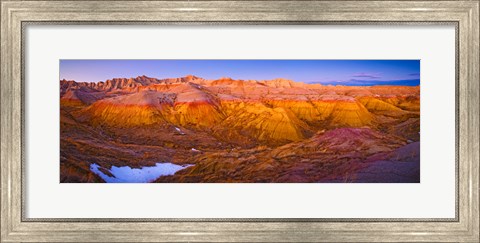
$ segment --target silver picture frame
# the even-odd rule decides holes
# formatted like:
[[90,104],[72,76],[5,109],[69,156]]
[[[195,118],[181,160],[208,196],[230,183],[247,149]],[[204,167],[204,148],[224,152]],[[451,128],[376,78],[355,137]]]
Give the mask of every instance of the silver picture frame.
[[[193,242],[197,241],[234,242],[480,242],[479,229],[479,137],[480,133],[479,90],[479,0],[467,1],[381,1],[375,0],[353,1],[147,1],[17,1],[0,0],[1,6],[1,114],[1,242]],[[439,219],[370,218],[364,219],[264,219],[260,218],[236,219],[221,218],[217,219],[99,219],[73,219],[69,218],[53,219],[25,218],[25,185],[24,120],[25,58],[25,30],[28,25],[77,25],[238,25],[272,25],[302,24],[317,25],[454,25],[456,33],[456,208],[455,218]]]

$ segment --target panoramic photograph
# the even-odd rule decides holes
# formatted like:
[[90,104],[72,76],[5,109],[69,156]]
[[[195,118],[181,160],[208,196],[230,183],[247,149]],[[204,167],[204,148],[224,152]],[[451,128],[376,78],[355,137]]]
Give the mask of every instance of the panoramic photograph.
[[137,60],[69,59],[59,61],[60,103],[60,183],[420,183],[420,60]]

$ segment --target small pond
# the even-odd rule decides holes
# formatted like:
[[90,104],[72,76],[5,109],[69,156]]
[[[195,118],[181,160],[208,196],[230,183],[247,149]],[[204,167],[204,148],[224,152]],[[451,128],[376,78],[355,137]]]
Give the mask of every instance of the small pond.
[[[158,163],[154,166],[147,166],[139,168],[132,168],[128,166],[119,167],[113,166],[109,170],[101,167],[96,163],[90,165],[90,170],[99,176],[108,183],[146,183],[151,182],[158,178],[162,176],[173,175],[178,171],[187,168],[193,165],[180,165],[169,163]],[[107,175],[101,170],[107,170],[112,175]]]

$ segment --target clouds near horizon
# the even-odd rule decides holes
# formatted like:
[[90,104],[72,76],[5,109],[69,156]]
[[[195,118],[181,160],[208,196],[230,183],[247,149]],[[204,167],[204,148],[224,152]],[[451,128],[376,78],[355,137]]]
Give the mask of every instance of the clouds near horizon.
[[291,79],[298,82],[313,83],[341,83],[345,84],[362,82],[367,83],[371,81],[382,82],[389,82],[397,80],[413,80],[419,78],[420,68],[420,60],[60,60],[60,79],[74,80],[81,82],[96,82],[114,78],[130,78],[144,75],[157,78],[172,78],[193,75],[208,79],[217,79],[221,77],[230,77],[234,79],[253,80],[269,80],[279,78]]
[[378,79],[382,77],[378,74],[362,73],[357,73],[353,75],[352,76],[352,77],[357,78],[361,78]]

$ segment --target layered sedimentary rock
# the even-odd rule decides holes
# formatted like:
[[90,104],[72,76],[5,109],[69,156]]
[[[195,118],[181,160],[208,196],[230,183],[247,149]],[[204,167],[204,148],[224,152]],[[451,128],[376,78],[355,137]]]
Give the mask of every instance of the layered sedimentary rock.
[[[174,176],[162,178],[158,181],[181,182],[309,182],[344,179],[354,180],[347,176],[364,167],[364,163],[371,161],[371,156],[387,156],[390,152],[411,142],[419,141],[420,88],[401,86],[374,86],[370,87],[326,86],[318,84],[306,84],[284,79],[266,80],[236,80],[229,78],[208,80],[191,75],[181,78],[159,79],[142,76],[134,78],[116,78],[103,82],[91,83],[60,80],[61,124],[61,161],[62,181],[76,182],[81,181],[98,182],[102,179],[88,171],[89,165],[95,163],[106,168],[112,165],[150,165],[162,160],[180,164],[196,164]],[[105,155],[105,151],[114,151],[115,155]]]
[[197,162],[195,166],[180,172],[175,175],[158,179],[158,182],[280,182],[319,182],[323,180],[343,180],[338,182],[350,182],[355,179],[352,176],[355,171],[369,166],[369,157],[376,155],[378,159],[391,157],[391,151],[406,144],[405,140],[400,137],[390,135],[386,135],[368,128],[338,128],[326,132],[320,131],[308,139],[288,144],[275,148],[259,147],[251,149],[227,151],[222,151],[211,154],[206,154],[195,158]]

